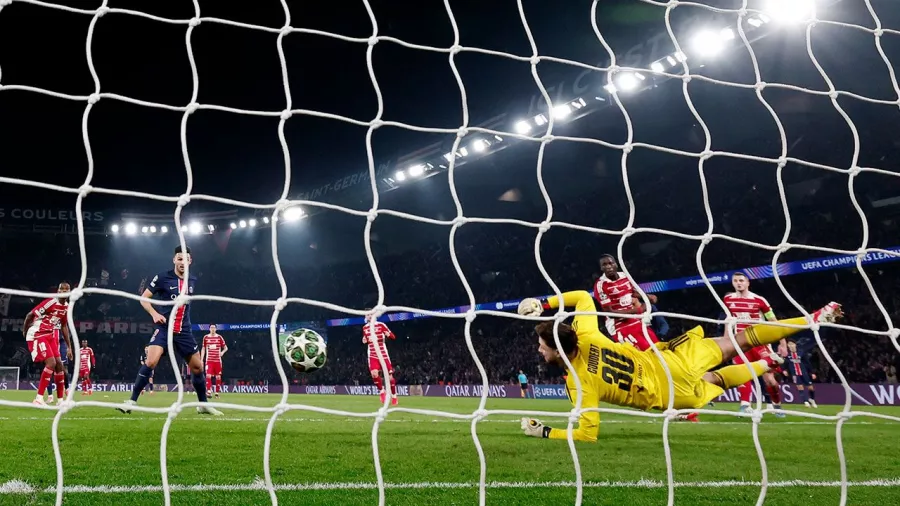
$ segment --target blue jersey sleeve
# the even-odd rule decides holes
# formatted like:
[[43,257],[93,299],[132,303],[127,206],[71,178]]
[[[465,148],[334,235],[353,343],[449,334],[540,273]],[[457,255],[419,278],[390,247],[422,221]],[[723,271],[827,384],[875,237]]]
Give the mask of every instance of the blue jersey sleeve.
[[147,289],[150,290],[153,295],[157,295],[165,289],[164,286],[165,282],[164,275],[160,274],[156,274],[147,285]]

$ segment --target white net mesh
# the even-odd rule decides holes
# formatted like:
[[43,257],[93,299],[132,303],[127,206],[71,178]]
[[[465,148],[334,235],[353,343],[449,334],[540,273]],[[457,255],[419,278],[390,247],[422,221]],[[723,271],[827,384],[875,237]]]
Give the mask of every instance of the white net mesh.
[[[882,48],[883,36],[900,32],[883,28],[871,1],[864,1],[875,28],[817,19],[813,3],[783,1],[783,5],[806,5],[811,9],[787,12],[798,15],[805,26],[807,55],[819,73],[826,89],[815,90],[786,84],[764,82],[747,32],[769,21],[772,14],[749,8],[747,0],[727,9],[691,2],[643,2],[658,6],[675,50],[666,67],[636,68],[618,66],[616,56],[596,24],[598,1],[592,2],[590,14],[595,35],[609,55],[611,65],[602,67],[540,54],[521,0],[516,5],[533,54],[520,55],[462,45],[451,2],[443,2],[455,37],[450,47],[428,47],[381,35],[370,2],[363,0],[372,28],[370,37],[355,38],[329,32],[291,27],[291,7],[283,0],[284,23],[281,27],[259,26],[234,20],[204,17],[196,0],[193,18],[169,19],[136,10],[109,8],[106,0],[97,8],[76,8],[32,0],[14,0],[48,9],[56,9],[91,17],[84,48],[95,89],[88,95],[73,95],[63,91],[16,84],[0,84],[0,91],[20,90],[85,103],[82,130],[88,172],[81,187],[68,187],[0,176],[0,183],[27,186],[77,195],[76,212],[82,267],[80,278],[68,298],[73,302],[91,292],[139,300],[138,295],[86,285],[87,270],[82,203],[89,194],[109,194],[176,203],[174,217],[181,245],[185,246],[181,211],[189,202],[202,200],[271,212],[272,220],[292,206],[318,207],[367,218],[365,237],[366,254],[377,285],[379,302],[370,315],[394,311],[413,311],[438,318],[465,318],[465,340],[485,386],[477,410],[465,415],[433,410],[384,407],[375,412],[359,413],[289,403],[288,382],[280,359],[274,360],[283,388],[281,400],[273,409],[217,402],[210,405],[229,410],[245,410],[271,413],[265,436],[264,459],[265,484],[274,505],[278,500],[270,469],[272,431],[279,417],[290,410],[305,410],[344,416],[373,418],[372,445],[380,504],[385,504],[385,485],[379,460],[379,426],[395,411],[471,421],[471,434],[479,459],[479,504],[485,504],[487,463],[477,432],[479,421],[496,414],[566,418],[570,452],[574,469],[574,503],[582,503],[582,473],[572,434],[581,412],[582,393],[579,387],[574,409],[568,412],[547,412],[486,409],[489,379],[472,343],[471,325],[478,315],[523,318],[506,312],[471,309],[462,315],[385,304],[385,292],[371,245],[371,228],[377,218],[385,215],[448,227],[450,257],[468,296],[468,304],[473,308],[477,302],[458,260],[455,248],[457,230],[466,223],[512,224],[536,230],[535,257],[541,273],[557,295],[561,292],[541,263],[540,243],[550,228],[561,227],[618,237],[618,256],[622,258],[625,241],[638,232],[649,232],[698,242],[696,264],[708,289],[726,309],[703,270],[703,249],[715,238],[771,251],[775,280],[784,295],[804,316],[810,314],[785,288],[775,267],[782,255],[793,248],[857,256],[856,265],[889,330],[879,331],[835,324],[827,325],[855,332],[889,337],[899,352],[898,331],[873,287],[861,260],[870,252],[896,256],[895,252],[869,247],[867,218],[853,191],[854,179],[866,171],[896,178],[896,172],[858,165],[860,142],[856,125],[837,100],[842,97],[895,107],[900,106],[900,92],[893,65]],[[466,217],[454,184],[455,157],[449,157],[449,186],[457,214],[453,219],[441,220],[380,208],[372,141],[373,132],[384,125],[417,131],[457,135],[451,153],[458,152],[467,134],[480,133],[539,143],[536,171],[548,214],[542,222]],[[608,73],[608,88],[627,126],[627,139],[622,145],[591,138],[554,136],[554,114],[548,114],[542,136],[470,126],[465,85],[454,60],[460,52],[476,52],[530,63],[534,79],[549,112],[555,106],[536,68],[540,62],[552,62]],[[123,101],[140,106],[182,112],[180,139],[188,185],[180,196],[167,196],[93,186],[93,161],[88,120],[95,104],[101,100]],[[279,118],[278,135],[284,158],[284,183],[279,201],[262,205],[193,192],[193,178],[186,131],[191,114],[201,109]],[[92,59],[92,39],[97,23],[116,22],[108,16],[138,16],[156,22],[183,26],[192,79],[192,95],[187,105],[157,103],[104,92]],[[315,116],[366,127],[366,145],[373,204],[368,212],[310,200],[289,200],[291,155],[284,133],[285,123],[297,115]],[[249,110],[197,102],[200,85],[191,42],[196,27],[207,22],[277,34],[276,46],[283,78],[284,106],[283,110]],[[366,62],[378,105],[376,115],[368,122],[318,111],[293,108],[283,39],[298,32],[367,45]],[[550,142],[590,143],[620,151],[622,174],[629,203],[629,224],[619,231],[555,221],[552,201],[542,179],[543,152]],[[398,44],[411,49],[446,54],[461,95],[463,122],[458,128],[431,128],[383,120],[383,102],[371,57],[381,44]],[[713,157],[750,160],[775,165],[786,226],[782,240],[774,245],[748,241],[714,231],[714,217],[709,205],[704,164]],[[654,150],[696,159],[708,222],[706,234],[694,235],[653,228],[634,228],[635,208],[627,171],[629,156],[636,149]],[[864,234],[858,249],[844,250],[788,242],[791,224],[781,171],[789,163],[846,174],[850,199],[860,218]],[[769,112],[780,134],[781,154],[777,159],[713,150],[711,133],[692,101],[691,83],[696,80],[755,91],[757,99]],[[846,167],[828,166],[790,157],[784,126],[762,92],[775,88],[828,97],[851,131],[854,140],[852,162]],[[684,102],[703,131],[706,146],[699,152],[688,152],[641,142],[636,138],[628,112],[617,94],[648,74],[682,80]],[[836,25],[870,34],[887,69],[897,100],[880,100],[837,89],[818,60],[810,38],[817,25]],[[737,21],[732,26],[718,26],[724,39],[731,39],[750,54],[756,83],[746,84],[718,80],[694,73],[671,24],[671,12],[684,6],[707,9]],[[280,357],[276,331],[279,314],[290,303],[307,304],[358,316],[367,312],[307,298],[288,298],[288,287],[279,264],[277,227],[272,227],[273,260],[282,292],[277,300],[248,300],[216,296],[183,294],[169,304],[179,307],[195,299],[273,307],[271,341],[273,356]],[[818,330],[824,325],[811,325],[820,352],[841,379],[848,396],[841,412],[834,417],[799,411],[785,411],[792,415],[834,422],[840,469],[841,505],[847,502],[848,478],[842,443],[842,427],[847,420],[861,415],[899,421],[897,417],[852,409],[849,384],[822,343]],[[172,503],[167,467],[167,442],[169,429],[181,411],[199,404],[185,401],[180,374],[174,374],[179,387],[176,403],[166,408],[131,406],[134,411],[168,414],[160,442],[159,456],[165,505]],[[671,409],[674,396],[669,371],[663,362],[669,382],[669,408],[663,414],[597,407],[598,412],[663,419],[662,436],[667,472],[668,504],[673,504],[675,484],[668,436],[670,423],[681,411]],[[57,411],[51,430],[57,475],[56,504],[62,504],[65,472],[59,444],[59,424],[62,417],[79,406],[118,407],[124,405],[102,402],[73,400],[74,388],[58,407],[41,407]],[[729,411],[703,409],[701,413],[752,417],[753,437],[762,471],[758,505],[763,503],[769,485],[765,457],[758,432],[762,409],[748,416]],[[78,337],[73,314],[68,325],[76,347],[73,385],[78,383]],[[734,324],[734,318],[718,321],[679,313],[654,313],[702,322]],[[51,297],[55,294],[1,288],[0,292],[16,296]],[[554,316],[539,318],[559,322],[574,314],[561,309]],[[168,336],[170,362],[177,364],[172,346],[173,328],[170,324]],[[3,406],[34,407],[29,403],[0,400]],[[0,10],[13,1],[0,0]],[[651,313],[634,316],[648,320]]]

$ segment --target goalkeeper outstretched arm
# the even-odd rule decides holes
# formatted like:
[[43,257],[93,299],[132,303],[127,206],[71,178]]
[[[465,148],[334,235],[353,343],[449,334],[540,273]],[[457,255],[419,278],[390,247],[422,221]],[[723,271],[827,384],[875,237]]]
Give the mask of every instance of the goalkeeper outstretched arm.
[[[599,430],[600,417],[599,412],[593,411],[581,412],[578,423],[578,427],[573,430],[573,438],[575,441],[596,442]],[[527,436],[547,438],[550,439],[567,439],[567,429],[552,428],[535,419],[523,418],[520,426]],[[598,406],[596,394],[583,391],[582,408],[597,408]],[[576,395],[576,392],[569,392],[570,397]]]

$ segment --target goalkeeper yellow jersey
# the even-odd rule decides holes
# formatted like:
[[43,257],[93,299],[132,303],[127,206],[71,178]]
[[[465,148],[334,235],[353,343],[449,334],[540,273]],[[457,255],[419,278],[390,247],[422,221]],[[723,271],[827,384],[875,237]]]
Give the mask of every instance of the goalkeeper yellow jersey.
[[[572,325],[578,337],[577,354],[571,362],[582,388],[582,408],[597,408],[601,402],[647,410],[660,407],[662,400],[656,369],[657,359],[652,351],[642,352],[628,344],[615,343],[599,331],[597,315],[576,315]],[[578,428],[573,435],[575,440],[596,441],[599,425],[599,412],[586,412],[581,415]],[[596,311],[591,296],[586,290],[563,293],[563,306],[568,307],[574,306],[576,311]],[[569,372],[566,382],[568,395],[574,406],[577,394],[575,374]],[[549,439],[566,439],[566,429],[551,429]],[[558,308],[560,303],[559,297],[552,297],[548,299],[549,308]]]

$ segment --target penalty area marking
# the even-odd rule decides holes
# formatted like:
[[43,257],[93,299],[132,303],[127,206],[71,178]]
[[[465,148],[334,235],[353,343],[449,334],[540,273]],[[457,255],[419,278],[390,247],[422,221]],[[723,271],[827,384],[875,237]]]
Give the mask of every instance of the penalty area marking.
[[[295,484],[275,484],[274,488],[279,491],[338,490],[366,490],[379,488],[376,482],[315,482]],[[252,482],[244,484],[208,484],[186,485],[173,484],[168,487],[171,492],[236,491],[267,491],[264,481],[258,478]],[[87,493],[102,494],[156,492],[162,492],[164,488],[160,485],[123,486],[105,485],[94,486],[82,485],[71,485],[63,487],[64,493]],[[486,488],[499,489],[575,488],[575,481],[563,481],[535,482],[530,481],[510,482],[496,482],[486,482]],[[655,489],[668,487],[665,481],[640,479],[636,481],[618,481],[584,482],[583,488],[622,488]],[[468,489],[477,488],[479,484],[472,482],[416,482],[414,483],[385,483],[385,489]],[[675,488],[717,488],[760,487],[761,483],[757,481],[729,480],[731,481],[675,482]],[[46,493],[56,493],[56,487],[37,488],[24,481],[17,479],[0,484],[0,495]],[[801,487],[817,487],[834,488],[842,486],[840,481],[821,481],[789,480],[769,482],[768,487],[782,488]],[[900,479],[876,479],[872,480],[847,482],[849,487],[900,487]]]

